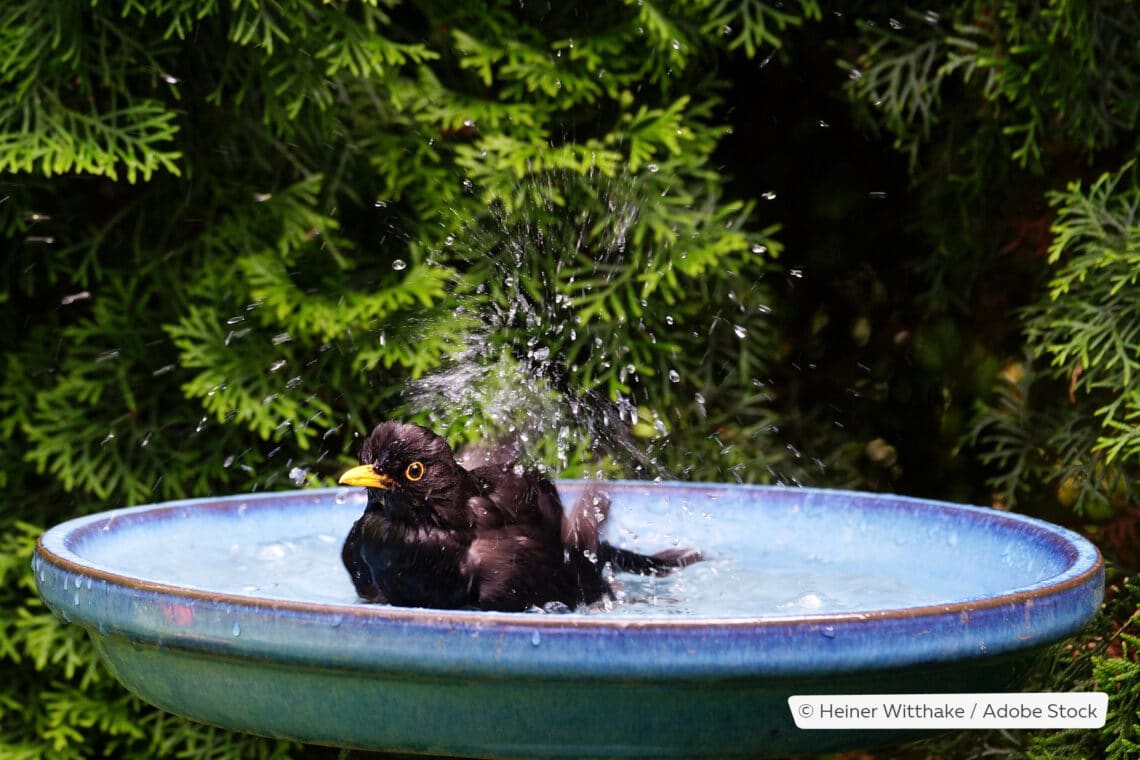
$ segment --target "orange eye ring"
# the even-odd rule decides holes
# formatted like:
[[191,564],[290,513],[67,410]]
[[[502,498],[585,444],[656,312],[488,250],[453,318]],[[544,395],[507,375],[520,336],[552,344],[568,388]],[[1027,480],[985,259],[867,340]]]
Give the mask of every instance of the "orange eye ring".
[[425,468],[421,461],[414,461],[408,465],[404,473],[407,480],[412,482],[419,481],[425,475]]

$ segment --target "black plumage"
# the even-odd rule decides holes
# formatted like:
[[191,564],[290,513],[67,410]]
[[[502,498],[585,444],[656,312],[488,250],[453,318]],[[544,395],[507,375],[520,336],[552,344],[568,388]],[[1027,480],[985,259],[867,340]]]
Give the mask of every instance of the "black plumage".
[[609,508],[609,500],[601,491],[588,489],[566,514],[553,482],[536,471],[522,468],[513,456],[488,456],[485,463],[468,470],[457,461],[448,443],[428,429],[417,425],[383,421],[365,440],[360,453],[361,464],[342,475],[341,484],[366,486],[368,499],[364,514],[353,525],[343,546],[342,558],[358,594],[366,601],[411,606],[517,611],[561,605],[571,608],[612,595],[605,568],[654,575],[699,560],[698,551],[671,549],[649,556],[622,549],[601,540],[599,534]]

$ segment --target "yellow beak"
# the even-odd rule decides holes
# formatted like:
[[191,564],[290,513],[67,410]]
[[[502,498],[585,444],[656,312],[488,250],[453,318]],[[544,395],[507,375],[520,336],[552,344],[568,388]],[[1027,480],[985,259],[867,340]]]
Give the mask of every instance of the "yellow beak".
[[360,486],[374,488],[389,489],[394,483],[393,479],[388,475],[376,472],[371,465],[359,465],[348,470],[339,478],[339,483],[343,485]]

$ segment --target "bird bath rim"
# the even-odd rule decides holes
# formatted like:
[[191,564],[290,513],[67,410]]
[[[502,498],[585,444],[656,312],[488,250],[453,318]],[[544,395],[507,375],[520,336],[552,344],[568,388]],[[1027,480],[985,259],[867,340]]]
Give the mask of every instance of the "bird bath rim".
[[[849,490],[672,481],[616,481],[605,482],[605,488],[728,490],[741,488],[858,499],[885,498],[897,505],[948,512],[975,513],[985,520],[1035,532],[1065,554],[1069,564],[1060,574],[1000,595],[940,604],[919,605],[861,612],[835,612],[745,616],[733,615],[722,618],[623,618],[617,621],[602,614],[543,614],[473,610],[439,610],[435,608],[364,604],[337,604],[223,593],[139,578],[85,562],[72,548],[93,532],[107,530],[115,521],[140,514],[176,513],[187,508],[232,509],[230,502],[314,498],[350,494],[364,506],[364,498],[354,496],[359,489],[335,488],[301,489],[294,491],[267,491],[228,496],[181,499],[113,509],[72,518],[42,533],[36,541],[36,552],[43,560],[73,573],[131,588],[241,606],[264,607],[307,613],[351,614],[414,621],[469,623],[475,618],[488,622],[517,623],[540,627],[581,627],[662,628],[786,626],[790,623],[817,623],[826,621],[905,620],[933,613],[942,614],[1021,604],[1041,596],[1044,590],[1065,591],[1085,585],[1106,569],[1098,548],[1078,533],[1035,517],[986,507],[920,498]],[[557,481],[560,490],[584,488],[590,481]]]
[[[365,604],[339,604],[284,599],[206,590],[134,577],[86,561],[71,549],[95,531],[107,531],[115,521],[141,514],[156,515],[191,509],[232,510],[235,500],[247,504],[264,500],[317,500],[351,494],[351,500],[363,502],[356,489],[324,488],[195,498],[126,507],[70,519],[46,531],[37,540],[37,556],[64,571],[142,591],[173,594],[190,599],[260,609],[367,618],[379,616],[402,621],[441,624],[470,624],[474,622],[556,628],[654,628],[677,629],[717,627],[738,628],[913,619],[935,614],[942,615],[1029,604],[1046,593],[1063,593],[1087,585],[1105,572],[1103,559],[1094,544],[1071,530],[1029,516],[982,507],[912,497],[845,490],[672,481],[638,481],[618,480],[605,483],[607,489],[689,490],[709,495],[715,492],[745,489],[859,500],[881,499],[896,507],[960,514],[973,513],[980,519],[1015,530],[1027,530],[1064,554],[1069,564],[1061,573],[998,595],[960,601],[879,610],[747,616],[612,618],[605,615],[557,614],[551,615],[466,609],[452,610]],[[585,487],[590,481],[556,481],[561,492]]]

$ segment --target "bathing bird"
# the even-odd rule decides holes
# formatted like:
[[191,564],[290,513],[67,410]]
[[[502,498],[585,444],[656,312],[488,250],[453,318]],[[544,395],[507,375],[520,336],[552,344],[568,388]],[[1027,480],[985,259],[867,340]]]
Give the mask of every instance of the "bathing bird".
[[701,559],[698,551],[672,548],[649,556],[620,548],[600,539],[600,529],[608,514],[610,499],[598,489],[587,489],[566,513],[554,484],[534,469],[523,468],[510,448],[491,449],[481,465],[468,469],[458,462],[448,442],[425,427],[386,420],[375,427],[364,441],[359,455],[360,465],[342,474],[340,484],[366,487],[367,501],[363,515],[354,523],[343,545],[342,559],[358,595],[365,601],[404,606],[510,611],[571,609],[612,595],[607,570],[659,575]]

